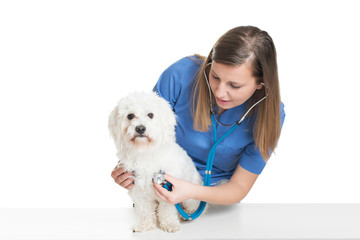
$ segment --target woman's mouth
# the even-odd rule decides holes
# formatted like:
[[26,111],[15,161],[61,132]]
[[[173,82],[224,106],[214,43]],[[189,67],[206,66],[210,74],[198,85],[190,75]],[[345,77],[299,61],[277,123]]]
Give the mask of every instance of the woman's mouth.
[[231,101],[229,100],[223,100],[216,97],[216,100],[218,104],[225,105],[229,103]]

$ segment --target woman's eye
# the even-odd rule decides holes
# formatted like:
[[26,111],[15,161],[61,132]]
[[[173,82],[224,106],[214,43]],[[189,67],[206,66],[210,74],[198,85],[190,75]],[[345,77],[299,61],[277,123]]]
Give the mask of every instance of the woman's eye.
[[211,76],[216,80],[220,80],[220,78],[214,75]]
[[147,117],[148,116],[151,120],[154,116],[154,114],[153,113],[148,113]]
[[241,88],[241,86],[237,86],[231,83],[230,84],[231,87],[236,89]]
[[130,121],[131,120],[135,117],[135,115],[131,113],[132,114],[128,114],[127,117]]

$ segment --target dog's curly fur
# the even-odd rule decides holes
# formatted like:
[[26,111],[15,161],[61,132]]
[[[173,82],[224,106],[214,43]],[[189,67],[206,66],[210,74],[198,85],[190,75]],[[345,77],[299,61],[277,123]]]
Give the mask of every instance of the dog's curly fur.
[[[153,92],[134,92],[121,99],[109,117],[109,129],[117,148],[117,155],[120,163],[127,171],[135,173],[134,177],[135,185],[128,193],[133,200],[138,218],[138,223],[134,226],[133,231],[138,232],[150,230],[156,227],[158,218],[160,228],[165,231],[170,232],[174,232],[180,230],[180,222],[178,213],[174,205],[161,201],[155,194],[152,184],[152,179],[154,174],[162,170],[176,178],[186,180],[193,183],[202,184],[202,179],[190,157],[186,153],[176,142],[175,137],[175,131],[176,117],[168,102]],[[189,200],[183,203],[188,212],[194,212],[197,208],[200,202],[194,200]]]

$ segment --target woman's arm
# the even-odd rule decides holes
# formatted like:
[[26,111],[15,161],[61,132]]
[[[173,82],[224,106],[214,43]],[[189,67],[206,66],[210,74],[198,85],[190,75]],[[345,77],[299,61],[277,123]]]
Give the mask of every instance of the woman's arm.
[[250,172],[238,165],[237,169],[231,178],[229,182],[222,185],[211,187],[202,186],[190,183],[186,181],[176,179],[166,174],[165,179],[173,184],[173,190],[171,193],[159,185],[155,184],[154,185],[155,192],[160,199],[169,203],[174,204],[184,201],[188,199],[194,199],[204,201],[215,204],[227,205],[236,203],[242,200],[248,193],[257,179],[258,175]]
[[238,202],[245,198],[248,193],[257,179],[258,175],[250,172],[246,170],[239,165],[236,170],[228,183],[227,183],[213,187],[209,187],[199,186],[194,192],[193,199],[200,200],[215,204],[233,204]]

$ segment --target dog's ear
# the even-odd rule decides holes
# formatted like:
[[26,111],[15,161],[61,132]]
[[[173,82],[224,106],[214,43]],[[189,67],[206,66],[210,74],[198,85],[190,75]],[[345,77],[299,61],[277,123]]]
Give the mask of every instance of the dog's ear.
[[117,140],[117,135],[118,137],[117,130],[118,112],[118,106],[116,106],[109,116],[108,123],[108,128],[111,135],[116,142]]

